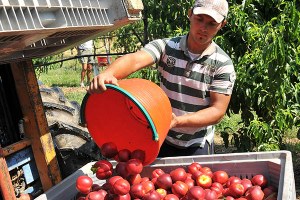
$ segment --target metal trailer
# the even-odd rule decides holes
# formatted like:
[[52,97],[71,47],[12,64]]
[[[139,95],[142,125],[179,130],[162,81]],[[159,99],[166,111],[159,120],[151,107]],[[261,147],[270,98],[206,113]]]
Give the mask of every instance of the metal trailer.
[[38,58],[59,53],[76,46],[84,42],[141,19],[141,13],[143,5],[141,0],[0,0],[0,171],[0,199],[10,200],[15,199],[22,193],[29,194],[33,197],[48,190],[62,181],[61,171],[55,150],[55,145],[47,121],[38,83],[32,62],[32,58]]

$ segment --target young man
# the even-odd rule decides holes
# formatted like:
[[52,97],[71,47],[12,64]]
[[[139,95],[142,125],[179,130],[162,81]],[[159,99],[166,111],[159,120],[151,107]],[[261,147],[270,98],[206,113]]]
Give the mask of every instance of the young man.
[[[80,57],[80,59],[79,59],[82,66],[81,75],[81,80],[80,85],[81,87],[85,87],[84,83],[85,77],[86,75],[87,79],[87,83],[89,84],[91,80],[92,73],[94,60],[93,56],[89,56],[85,57]],[[90,40],[78,46],[77,51],[78,49],[78,55],[81,56],[88,55],[92,55],[93,53],[93,40]]]
[[231,59],[217,44],[213,42],[213,38],[226,23],[226,18],[228,11],[228,4],[226,0],[196,0],[193,7],[189,11],[190,30],[188,34],[183,36],[172,38],[155,40],[151,42],[139,51],[124,56],[113,63],[102,73],[93,79],[88,89],[89,93],[98,93],[106,90],[105,84],[118,84],[117,80],[121,79],[138,70],[158,62],[161,79],[160,86],[169,97],[172,107],[173,114],[170,130],[160,151],[159,157],[174,156],[201,155],[213,154],[214,125],[218,123],[223,117],[227,109],[233,88],[235,79],[235,71]]

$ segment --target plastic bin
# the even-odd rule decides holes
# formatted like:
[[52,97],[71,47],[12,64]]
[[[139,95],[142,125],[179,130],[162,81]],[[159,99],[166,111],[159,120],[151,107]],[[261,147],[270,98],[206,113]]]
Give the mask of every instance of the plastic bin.
[[[197,162],[204,166],[208,166],[214,171],[223,169],[228,172],[230,176],[234,175],[243,178],[245,177],[250,178],[257,174],[262,174],[267,177],[271,185],[278,187],[278,200],[296,200],[296,195],[295,182],[293,168],[291,152],[287,151],[274,151],[272,152],[232,153],[233,154],[217,154],[210,156],[200,156],[159,158],[152,164],[145,167],[142,174],[144,176],[150,176],[150,172],[156,168],[160,168],[167,172],[180,166],[184,167],[193,162]],[[103,181],[98,180],[91,172],[90,169],[94,162],[93,162],[86,165],[65,179],[60,183],[35,199],[40,200],[59,200],[57,199],[70,200],[75,199],[77,192],[75,187],[75,183],[78,176],[85,174],[91,176],[94,181],[100,185]]]
[[98,65],[101,66],[106,66],[110,64],[111,62],[112,64],[112,57],[110,56],[97,56]]

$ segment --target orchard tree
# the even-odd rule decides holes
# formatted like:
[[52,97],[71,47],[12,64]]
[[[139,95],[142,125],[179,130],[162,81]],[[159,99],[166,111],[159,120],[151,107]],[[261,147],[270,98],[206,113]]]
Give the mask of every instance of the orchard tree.
[[[238,130],[228,131],[231,127],[223,129],[222,134],[225,141],[229,134],[233,134],[233,142],[239,151],[252,151],[275,150],[282,148],[282,138],[291,127],[295,127],[300,131],[300,27],[300,2],[296,0],[230,0],[229,4],[230,8],[227,25],[221,30],[215,40],[232,58],[237,72],[237,77],[228,114],[236,113],[241,115],[241,125]],[[151,40],[158,38],[170,37],[187,33],[189,28],[189,23],[187,15],[188,9],[192,7],[193,1],[181,0],[148,0],[144,1],[143,20],[118,31],[117,46],[129,51],[135,51]],[[127,36],[130,32],[132,37]]]
[[154,39],[168,37],[177,35],[181,35],[187,32],[189,27],[188,13],[188,9],[193,5],[193,2],[189,0],[181,0],[177,1],[171,0],[143,0],[144,8],[142,12],[142,20],[126,26],[113,32],[112,34],[117,35],[116,42],[114,44],[114,48],[116,51],[127,52],[131,52],[135,51],[150,41]]
[[289,1],[277,0],[249,0],[241,2],[237,1],[232,3],[230,8],[229,23],[223,31],[223,37],[218,38],[219,42],[229,53],[233,59],[238,76],[232,98],[229,111],[241,114],[243,125],[240,129],[234,132],[234,139],[236,147],[241,151],[264,150],[275,150],[281,148],[282,143],[282,139],[288,130],[292,127],[300,127],[300,51],[300,33],[299,22],[300,16],[299,1],[293,0]]

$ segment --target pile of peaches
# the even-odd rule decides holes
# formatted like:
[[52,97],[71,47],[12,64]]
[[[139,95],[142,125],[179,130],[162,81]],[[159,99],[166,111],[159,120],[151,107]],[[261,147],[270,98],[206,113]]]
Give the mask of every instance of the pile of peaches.
[[[214,200],[218,199],[231,200],[273,200],[277,199],[277,188],[269,184],[267,178],[262,174],[258,174],[250,178],[243,178],[235,176],[230,176],[226,171],[222,170],[213,171],[208,167],[195,162],[185,166],[181,166],[170,168],[168,170],[160,168],[154,168],[148,176],[142,176],[143,164],[145,157],[145,153],[141,150],[130,151],[127,149],[118,150],[114,143],[109,142],[102,145],[101,150],[102,155],[107,158],[96,162],[91,169],[98,179],[103,180],[101,185],[94,183],[92,179],[86,175],[79,176],[76,181],[76,188],[78,192],[76,198],[78,200],[171,200]],[[110,161],[110,158],[118,162],[114,167]]]

